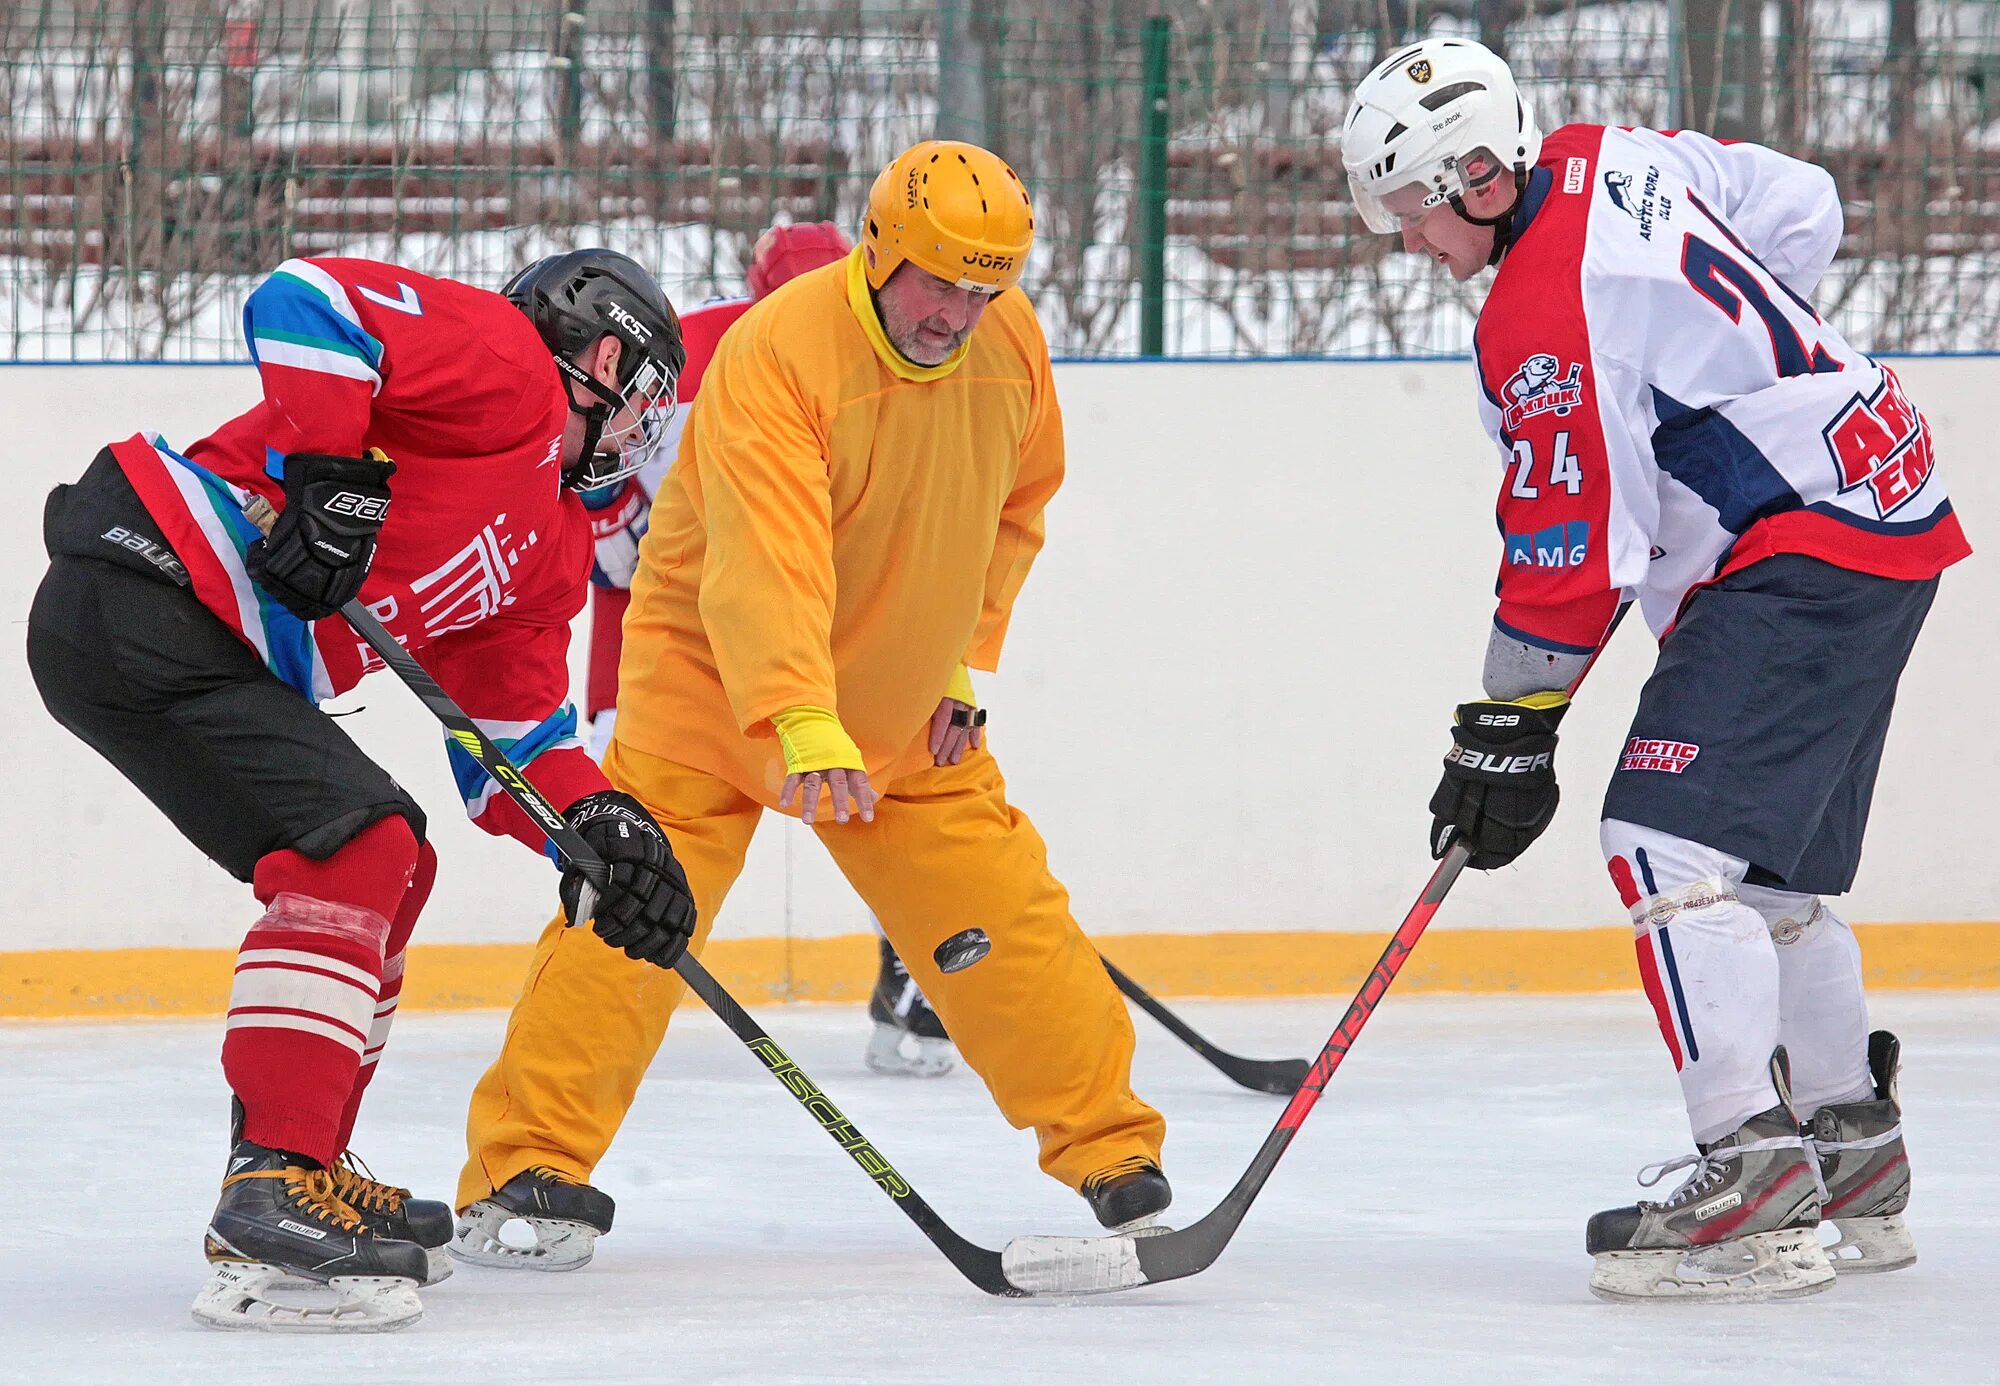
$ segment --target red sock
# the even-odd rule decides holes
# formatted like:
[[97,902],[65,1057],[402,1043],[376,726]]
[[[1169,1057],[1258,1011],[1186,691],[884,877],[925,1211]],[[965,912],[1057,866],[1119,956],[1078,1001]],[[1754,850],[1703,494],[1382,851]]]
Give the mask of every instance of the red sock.
[[340,1119],[335,1146],[337,1152],[347,1148],[363,1096],[375,1072],[393,1022],[402,986],[406,946],[433,884],[438,858],[428,841],[420,845],[418,861],[397,913],[393,917],[386,941],[379,993],[371,1028],[352,1087]]
[[340,1118],[367,1041],[380,991],[385,941],[419,856],[415,835],[400,815],[378,820],[323,862],[290,850],[271,853],[258,862],[253,886],[267,912],[247,934],[239,954],[222,1054],[225,1077],[245,1108],[244,1138],[329,1163],[339,1152]]

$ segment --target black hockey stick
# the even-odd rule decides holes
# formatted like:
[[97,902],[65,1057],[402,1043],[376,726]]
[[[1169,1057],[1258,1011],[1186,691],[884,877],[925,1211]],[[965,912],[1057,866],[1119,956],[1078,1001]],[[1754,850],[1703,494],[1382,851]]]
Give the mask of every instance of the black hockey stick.
[[1367,1022],[1468,860],[1471,849],[1461,840],[1453,842],[1282,1114],[1237,1183],[1211,1212],[1186,1229],[1147,1236],[1090,1238],[1023,1237],[1009,1244],[1001,1258],[1010,1283],[1041,1294],[1077,1294],[1113,1291],[1195,1275],[1213,1263],[1224,1250],[1324,1088]]
[[[672,969],[784,1086],[820,1126],[902,1210],[968,1280],[988,1294],[1025,1297],[1037,1291],[1011,1283],[1003,1269],[1002,1254],[974,1244],[951,1228],[772,1038],[692,955],[685,952]],[[600,889],[608,879],[608,869],[592,848],[372,613],[357,599],[344,604],[339,614],[442,723],[448,733],[546,833],[559,852]],[[275,515],[261,498],[246,508],[246,516],[266,532]],[[590,898],[579,901],[578,916],[588,917]]]
[[1266,1060],[1246,1058],[1223,1050],[1206,1039],[1109,960],[1101,958],[1114,983],[1123,994],[1214,1067],[1242,1087],[1257,1091],[1287,1096],[1295,1092],[1310,1070],[1310,1063],[1302,1058]]

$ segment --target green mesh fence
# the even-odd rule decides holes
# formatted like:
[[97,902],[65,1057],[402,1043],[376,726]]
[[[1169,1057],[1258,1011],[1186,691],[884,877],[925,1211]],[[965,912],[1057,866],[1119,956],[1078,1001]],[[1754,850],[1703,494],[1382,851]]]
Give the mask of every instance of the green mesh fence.
[[[1337,130],[1353,85],[1392,46],[1424,33],[1467,33],[1500,45],[1549,129],[1568,120],[1707,127],[1722,123],[1832,168],[1847,202],[1846,244],[1818,299],[1860,345],[1873,350],[1986,350],[2000,343],[2000,4],[1800,1],[1573,4],[1554,0],[1212,0],[1199,6],[1108,0],[943,0],[900,8],[739,2],[720,10],[676,0],[345,0],[114,0],[69,4],[14,0],[0,24],[0,360],[241,359],[236,314],[258,276],[289,255],[354,253],[493,286],[527,258],[577,244],[611,244],[654,266],[678,303],[741,290],[741,264],[757,231],[773,221],[829,218],[853,229],[873,173],[910,142],[941,132],[985,140],[1016,164],[1036,195],[1041,236],[1026,278],[1058,351],[1070,355],[1432,355],[1468,349],[1475,294],[1359,226],[1339,172]],[[1762,20],[1752,45],[1683,31],[1731,5]],[[1740,81],[1718,98],[1686,75],[1726,47]]]

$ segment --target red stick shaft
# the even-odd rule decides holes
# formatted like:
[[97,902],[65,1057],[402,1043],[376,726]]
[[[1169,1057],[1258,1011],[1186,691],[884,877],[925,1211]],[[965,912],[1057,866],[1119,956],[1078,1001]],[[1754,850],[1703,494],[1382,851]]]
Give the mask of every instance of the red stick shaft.
[[1442,903],[1451,886],[1469,858],[1470,850],[1462,840],[1454,840],[1359,991],[1276,1124],[1281,1129],[1296,1129],[1316,1103],[1332,1074],[1336,1071]]

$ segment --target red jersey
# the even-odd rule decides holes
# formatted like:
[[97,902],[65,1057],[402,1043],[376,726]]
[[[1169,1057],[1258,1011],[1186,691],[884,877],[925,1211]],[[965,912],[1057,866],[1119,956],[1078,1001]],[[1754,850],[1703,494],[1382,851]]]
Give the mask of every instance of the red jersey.
[[[578,738],[567,663],[569,624],[585,602],[592,540],[583,507],[561,484],[561,442],[569,408],[549,351],[526,316],[497,294],[365,259],[313,258],[288,260],[258,287],[244,307],[245,334],[263,385],[263,401],[179,454],[160,440],[136,437],[112,448],[134,488],[189,572],[194,592],[286,682],[317,703],[344,692],[381,663],[340,616],[306,624],[250,582],[243,555],[259,533],[241,514],[253,494],[283,508],[282,459],[297,451],[353,456],[377,446],[396,464],[389,511],[361,599],[483,728],[558,807],[608,785]],[[463,751],[447,741],[456,778],[475,822],[547,850],[546,838]]]

